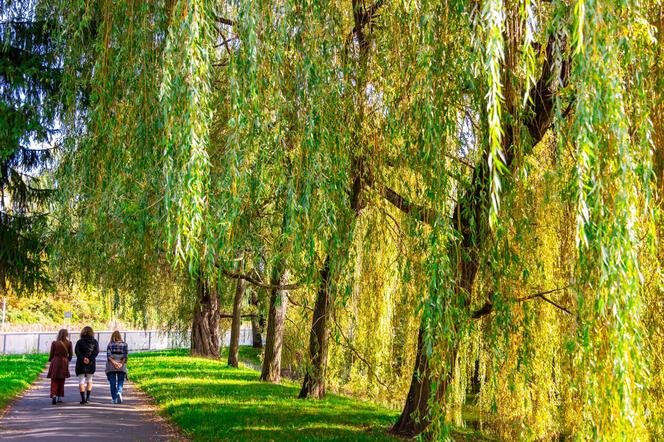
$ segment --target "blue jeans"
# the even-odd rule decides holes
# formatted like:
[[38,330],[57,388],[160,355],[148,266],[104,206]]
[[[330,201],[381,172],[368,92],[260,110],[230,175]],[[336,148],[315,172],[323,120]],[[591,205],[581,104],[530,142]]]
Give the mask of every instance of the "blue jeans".
[[125,372],[109,372],[107,375],[110,385],[111,394],[113,401],[116,401],[118,394],[122,394],[122,391],[125,378]]

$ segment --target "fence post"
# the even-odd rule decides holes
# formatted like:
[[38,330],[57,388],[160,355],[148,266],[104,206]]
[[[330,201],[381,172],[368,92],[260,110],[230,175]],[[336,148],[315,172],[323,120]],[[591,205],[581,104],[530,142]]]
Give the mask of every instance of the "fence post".
[[36,353],[39,353],[40,351],[40,341],[41,333],[37,333],[37,348]]
[[6,341],[7,335],[5,332],[3,335],[3,354],[6,354]]
[[151,345],[151,341],[152,331],[149,331],[148,334],[148,350],[152,350]]

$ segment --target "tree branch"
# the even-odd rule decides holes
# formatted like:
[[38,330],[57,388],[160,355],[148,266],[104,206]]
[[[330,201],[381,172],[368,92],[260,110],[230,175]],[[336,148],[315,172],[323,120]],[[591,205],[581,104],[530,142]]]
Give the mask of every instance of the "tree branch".
[[313,308],[310,307],[306,305],[299,303],[293,299],[289,295],[288,300],[288,302],[294,305],[294,306],[302,308],[309,311],[313,312]]
[[222,269],[222,273],[226,276],[232,279],[242,279],[246,281],[255,286],[268,289],[287,290],[294,290],[302,287],[302,284],[298,283],[294,284],[277,285],[264,283],[252,276],[240,273]]
[[233,20],[219,16],[216,17],[216,18],[219,23],[230,26],[235,26],[236,24],[237,23]]
[[[557,303],[545,296],[545,295],[564,290],[570,287],[569,285],[559,288],[538,292],[515,300],[518,302],[522,302],[537,298],[540,298],[559,309],[568,314],[573,315],[571,311],[565,307]],[[488,299],[482,307],[474,311],[470,316],[474,319],[478,319],[484,316],[491,314],[493,310],[493,303]]]
[[546,297],[542,295],[540,295],[540,298],[554,306],[570,315],[573,315],[573,313],[568,309],[558,304]]
[[475,166],[465,159],[448,153],[444,153],[445,157],[446,157],[453,160],[458,162],[463,165],[469,168],[474,170]]
[[377,17],[377,10],[384,4],[384,0],[377,0],[376,2],[363,12],[355,10],[356,3],[353,1],[354,9],[354,19],[355,25],[347,37],[347,42],[351,42],[354,36],[358,36],[358,42],[362,45],[366,43],[363,31],[365,26],[371,22],[373,18]]
[[380,7],[384,4],[384,0],[378,0],[364,12],[359,19],[359,26],[356,25],[351,31],[351,35],[356,33],[367,24],[371,22],[371,20],[377,16],[377,12]]
[[534,298],[564,290],[570,287],[570,285],[567,285],[567,286],[559,288],[553,289],[547,291],[543,291],[532,294],[525,297],[519,298],[517,299],[519,302],[529,300]]
[[[233,317],[233,315],[232,314],[222,313],[221,315],[220,313],[220,318],[225,319],[232,319]],[[254,313],[250,313],[252,314],[245,314],[239,315],[242,317],[253,317],[258,316]]]
[[[563,60],[562,64],[560,67],[560,72],[555,72],[555,56],[554,51],[555,45],[555,41],[558,36],[554,33],[549,36],[546,49],[546,58],[543,66],[541,75],[530,94],[532,98],[531,105],[532,115],[525,124],[533,141],[532,145],[533,147],[540,141],[551,126],[554,115],[554,106],[558,83],[563,87],[567,84],[570,71],[570,59]],[[554,73],[559,75],[558,82],[552,80]]]
[[482,317],[490,314],[493,310],[493,303],[487,300],[483,306],[479,309],[473,312],[471,316],[474,319],[478,319]]
[[232,56],[231,50],[229,44],[229,43],[237,38],[237,36],[233,36],[227,39],[225,34],[221,29],[217,29],[223,40],[220,44],[216,45],[215,47],[225,46],[227,52],[229,56]]
[[388,186],[382,186],[379,192],[383,197],[395,207],[407,214],[426,224],[430,225],[436,218],[436,212],[431,209],[414,204],[399,194]]

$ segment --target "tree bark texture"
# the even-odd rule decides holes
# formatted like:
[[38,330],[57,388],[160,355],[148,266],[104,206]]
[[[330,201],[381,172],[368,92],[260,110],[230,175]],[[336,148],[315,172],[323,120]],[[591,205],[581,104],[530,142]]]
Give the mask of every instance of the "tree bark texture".
[[237,368],[239,363],[239,344],[241,321],[241,306],[245,291],[246,283],[243,279],[237,279],[237,283],[236,288],[233,305],[233,315],[231,327],[231,333],[228,360],[228,365]]
[[257,313],[251,316],[252,340],[252,347],[259,349],[263,347],[263,341],[262,337],[263,325],[264,321],[262,316],[258,310],[259,303],[258,302],[258,297],[254,288],[251,292],[251,304],[257,308]]
[[310,357],[310,365],[305,376],[298,398],[308,398],[319,399],[325,397],[325,377],[327,365],[329,333],[329,320],[330,300],[329,291],[330,269],[330,258],[329,254],[320,272],[320,285],[317,294],[313,314],[309,345]]
[[399,418],[392,428],[391,433],[412,438],[425,430],[430,423],[429,400],[439,401],[443,399],[452,380],[452,374],[456,370],[457,348],[451,349],[445,357],[446,365],[443,377],[440,381],[439,387],[434,396],[432,392],[433,379],[428,358],[425,352],[424,337],[422,327],[418,334],[418,344],[416,358],[416,364],[404,408]]
[[206,279],[198,279],[197,284],[197,303],[194,310],[191,333],[191,353],[194,355],[212,358],[219,358],[220,343],[219,326],[220,318],[219,301],[216,291]]
[[[266,382],[279,383],[281,378],[281,357],[288,300],[288,291],[272,288],[270,291],[270,300],[266,340],[262,370],[260,379]],[[273,270],[272,281],[272,285],[284,285],[288,283],[288,271],[277,267]]]

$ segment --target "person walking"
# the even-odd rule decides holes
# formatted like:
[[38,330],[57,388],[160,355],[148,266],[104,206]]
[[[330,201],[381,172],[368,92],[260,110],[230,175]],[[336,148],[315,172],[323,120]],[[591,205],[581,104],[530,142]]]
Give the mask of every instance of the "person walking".
[[47,378],[51,379],[50,395],[53,406],[58,402],[62,402],[64,395],[64,387],[66,378],[70,378],[69,365],[73,355],[72,344],[68,338],[68,331],[62,328],[58,333],[56,340],[52,342],[49,355],[49,361],[50,363]]
[[112,399],[112,403],[117,404],[122,404],[122,394],[124,381],[127,375],[127,369],[126,365],[128,354],[128,345],[123,340],[120,332],[116,330],[112,334],[110,341],[107,347],[107,359],[105,371],[109,382]]
[[75,346],[75,353],[77,357],[75,370],[79,380],[79,389],[81,397],[80,404],[85,404],[89,402],[90,396],[92,389],[92,379],[96,369],[96,358],[99,352],[98,342],[94,337],[94,331],[89,325],[82,329],[80,337]]

